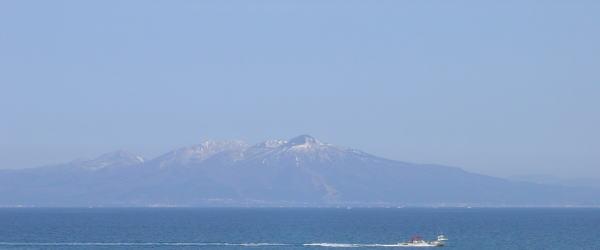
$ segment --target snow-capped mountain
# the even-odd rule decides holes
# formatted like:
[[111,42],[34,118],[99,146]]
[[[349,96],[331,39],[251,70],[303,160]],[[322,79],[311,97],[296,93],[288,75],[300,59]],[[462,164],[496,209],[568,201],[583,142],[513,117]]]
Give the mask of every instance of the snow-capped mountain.
[[385,159],[356,150],[326,143],[307,135],[301,135],[288,140],[269,140],[252,145],[239,141],[205,141],[200,144],[174,150],[151,160],[147,160],[125,151],[116,151],[91,160],[77,161],[61,165],[22,170],[0,171],[0,205],[87,206],[139,206],[162,205],[201,206],[276,206],[400,205],[600,205],[600,193],[593,189],[575,188],[510,181],[493,177],[470,173],[454,167],[409,163]]

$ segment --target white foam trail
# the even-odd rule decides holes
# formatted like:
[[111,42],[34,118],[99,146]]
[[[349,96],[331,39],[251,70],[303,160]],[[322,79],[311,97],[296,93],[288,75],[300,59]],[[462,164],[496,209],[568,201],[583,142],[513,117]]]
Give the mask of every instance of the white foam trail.
[[245,246],[285,246],[290,244],[276,243],[242,243],[238,245]]
[[306,246],[311,246],[324,247],[341,248],[345,248],[360,247],[359,244],[340,243],[309,243],[305,244],[302,245]]
[[290,244],[276,243],[213,243],[191,242],[0,242],[0,246],[240,246],[249,247],[272,246],[285,246]]
[[[421,247],[419,246],[412,246],[397,244],[363,244],[343,243],[308,243],[302,245],[304,246],[319,247],[340,248],[356,248],[371,247],[369,248],[376,247]],[[431,246],[427,246],[425,247],[429,247]]]
[[255,247],[284,246],[324,247],[325,248],[343,248],[386,247],[409,247],[409,246],[398,244],[366,244],[344,243],[308,243],[300,244],[278,243],[222,243],[214,242],[216,243],[204,242],[0,242],[0,246],[36,246],[40,247],[73,246],[112,246],[116,247],[121,246],[232,246]]

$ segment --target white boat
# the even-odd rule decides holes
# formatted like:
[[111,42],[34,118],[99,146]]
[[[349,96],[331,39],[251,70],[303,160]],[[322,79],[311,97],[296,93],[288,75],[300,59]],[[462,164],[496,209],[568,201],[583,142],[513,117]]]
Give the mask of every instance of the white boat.
[[445,245],[445,241],[447,241],[448,240],[445,235],[438,235],[436,240],[428,241],[424,240],[422,237],[418,236],[414,236],[408,241],[399,243],[400,246],[413,247],[441,247]]

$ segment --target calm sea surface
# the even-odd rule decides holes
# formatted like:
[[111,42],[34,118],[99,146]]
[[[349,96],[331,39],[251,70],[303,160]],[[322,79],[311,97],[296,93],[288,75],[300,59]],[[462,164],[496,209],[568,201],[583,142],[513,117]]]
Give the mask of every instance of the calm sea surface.
[[307,209],[285,208],[275,209],[197,208],[49,209],[36,208],[14,209],[0,209],[0,249],[329,249],[333,247],[367,249],[395,249],[391,246],[416,234],[433,239],[437,233],[442,232],[450,239],[447,246],[441,249],[600,249],[600,209],[445,209],[411,208],[367,209]]

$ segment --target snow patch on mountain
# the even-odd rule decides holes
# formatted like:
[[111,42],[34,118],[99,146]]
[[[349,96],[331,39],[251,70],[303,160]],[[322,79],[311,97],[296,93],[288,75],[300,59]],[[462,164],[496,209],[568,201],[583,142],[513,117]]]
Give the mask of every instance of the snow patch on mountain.
[[200,144],[182,148],[172,151],[153,160],[158,163],[159,167],[162,168],[177,165],[185,165],[198,164],[217,154],[224,152],[237,151],[242,151],[249,146],[243,141],[235,140],[218,141],[214,140],[207,140]]
[[287,143],[289,143],[285,140],[280,140],[274,139],[272,140],[268,140],[264,142],[258,144],[259,147],[270,148],[276,148],[281,146]]
[[123,167],[136,165],[144,163],[144,158],[124,150],[116,151],[104,154],[94,159],[90,160],[80,160],[76,165],[82,168],[90,170],[97,170],[115,167]]

